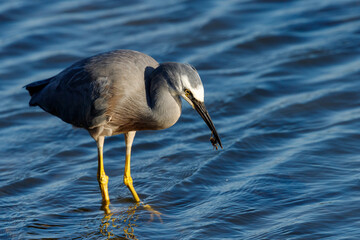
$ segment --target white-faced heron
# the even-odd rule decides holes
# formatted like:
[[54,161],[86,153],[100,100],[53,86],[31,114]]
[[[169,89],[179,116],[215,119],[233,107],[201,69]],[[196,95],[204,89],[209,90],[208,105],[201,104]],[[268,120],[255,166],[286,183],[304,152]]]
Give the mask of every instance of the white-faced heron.
[[35,82],[25,86],[31,95],[30,106],[39,106],[44,110],[60,118],[76,127],[85,128],[96,141],[98,149],[98,171],[97,176],[101,191],[103,202],[109,204],[108,183],[108,177],[105,173],[103,163],[103,146],[105,137],[124,133],[126,146],[126,156],[124,176],[124,182],[131,192],[135,201],[141,202],[134,188],[130,172],[130,162],[131,148],[136,131],[143,130],[156,130],[168,128],[177,122],[181,113],[181,96],[185,99],[202,117],[212,132],[211,141],[215,147],[217,143],[222,147],[219,137],[204,104],[204,89],[200,78],[196,70],[191,65],[171,62],[160,64],[151,57],[140,52],[129,50],[115,50],[78,61],[55,76],[45,80]]

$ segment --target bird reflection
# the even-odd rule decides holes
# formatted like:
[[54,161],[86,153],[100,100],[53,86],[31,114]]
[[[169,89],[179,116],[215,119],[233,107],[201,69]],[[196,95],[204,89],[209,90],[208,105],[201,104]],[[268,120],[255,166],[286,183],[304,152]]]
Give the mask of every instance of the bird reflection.
[[[100,232],[103,236],[105,236],[109,239],[139,239],[135,235],[135,228],[138,227],[137,222],[139,218],[142,211],[145,210],[149,211],[151,213],[150,218],[151,222],[154,218],[155,214],[159,219],[161,223],[162,221],[161,216],[160,218],[161,213],[155,210],[149,205],[141,203],[136,203],[130,206],[129,206],[127,210],[124,210],[117,213],[110,212],[109,206],[107,205],[103,206],[103,210],[105,211],[105,216],[101,219]],[[124,237],[120,237],[123,233]]]

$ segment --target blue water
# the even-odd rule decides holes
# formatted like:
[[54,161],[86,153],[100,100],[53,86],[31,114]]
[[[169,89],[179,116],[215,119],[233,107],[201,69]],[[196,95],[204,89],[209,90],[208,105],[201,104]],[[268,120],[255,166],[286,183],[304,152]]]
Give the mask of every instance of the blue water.
[[[39,1],[2,1],[0,10],[0,239],[356,239],[360,238],[360,0],[284,1],[246,0],[220,1]],[[215,151],[209,142],[210,132],[200,117],[185,102],[182,115],[177,124],[167,130],[138,132],[134,142],[132,160],[132,174],[134,185],[142,200],[161,213],[161,221],[156,216],[153,220],[149,211],[136,205],[123,181],[125,147],[123,135],[106,138],[104,153],[106,174],[110,176],[109,187],[112,214],[105,214],[101,207],[101,196],[96,178],[97,164],[96,144],[85,130],[74,128],[38,108],[28,108],[29,95],[21,86],[52,76],[81,58],[114,49],[134,49],[150,55],[160,62],[168,61],[189,62],[197,68],[204,83],[206,104],[221,138],[224,150]]]

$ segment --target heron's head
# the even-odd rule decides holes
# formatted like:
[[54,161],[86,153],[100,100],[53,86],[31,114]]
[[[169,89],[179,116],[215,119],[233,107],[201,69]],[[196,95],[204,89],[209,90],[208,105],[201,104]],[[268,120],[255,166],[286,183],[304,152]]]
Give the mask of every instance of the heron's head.
[[174,95],[183,97],[199,114],[203,119],[212,132],[213,135],[215,140],[212,140],[213,145],[219,144],[222,149],[221,142],[214,125],[204,103],[204,88],[202,82],[198,73],[194,67],[188,64],[172,63],[165,63],[160,65],[166,69],[164,72],[170,89]]
[[194,67],[188,64],[181,64],[181,70],[179,76],[179,81],[180,83],[177,90],[178,90],[180,96],[182,97],[195,109],[194,99],[195,100],[204,103],[204,88],[202,82],[198,73]]

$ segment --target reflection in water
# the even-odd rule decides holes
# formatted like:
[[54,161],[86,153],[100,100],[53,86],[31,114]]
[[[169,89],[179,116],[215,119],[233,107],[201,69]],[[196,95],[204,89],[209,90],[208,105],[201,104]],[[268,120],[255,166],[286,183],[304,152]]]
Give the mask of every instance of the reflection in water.
[[125,239],[137,239],[134,233],[134,228],[137,227],[136,222],[139,218],[139,214],[136,214],[136,210],[139,206],[138,202],[132,206],[129,206],[129,208],[116,214],[115,213],[111,213],[105,214],[105,215],[101,221],[100,231],[103,236],[108,236],[106,237],[110,238],[121,235],[120,233],[122,229],[125,236]]
[[113,213],[109,210],[109,206],[103,206],[103,210],[105,211],[105,215],[101,221],[100,232],[103,236],[107,236],[108,239],[113,239],[113,237],[117,238],[118,236],[122,234],[121,231],[122,230],[124,234],[124,239],[137,239],[135,235],[135,227],[139,227],[136,223],[139,218],[140,214],[142,210],[146,210],[151,213],[151,217],[150,221],[154,220],[154,214],[158,217],[160,222],[162,223],[161,216],[160,218],[161,213],[153,209],[150,205],[141,203],[135,203],[133,206],[129,206],[127,210],[121,211],[118,213]]

